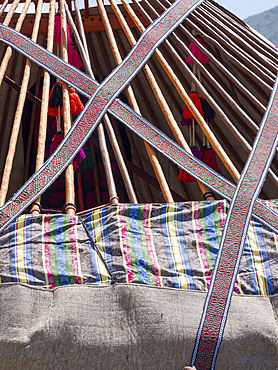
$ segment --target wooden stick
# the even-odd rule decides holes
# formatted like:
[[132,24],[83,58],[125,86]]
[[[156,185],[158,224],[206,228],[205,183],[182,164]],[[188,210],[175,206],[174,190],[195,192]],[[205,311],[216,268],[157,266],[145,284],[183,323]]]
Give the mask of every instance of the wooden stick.
[[[24,71],[20,92],[18,103],[13,124],[12,135],[11,133],[10,143],[4,169],[0,191],[0,206],[4,205],[6,197],[8,190],[10,179],[16,148],[23,110],[26,98],[27,91],[30,77],[31,67],[31,61],[27,59]],[[39,25],[41,17],[41,13],[43,0],[39,0],[37,8],[34,26],[32,36],[32,40],[35,41],[37,40]],[[31,0],[27,0],[24,7],[23,13],[23,17],[21,21],[23,22],[27,11],[30,4]]]
[[[97,56],[94,60],[96,67],[97,73],[100,77],[100,83],[103,79],[102,75],[107,75],[111,70],[112,72],[112,67],[110,62],[108,58],[106,57],[105,50],[102,38],[101,38],[99,33],[97,33],[97,42],[103,56],[105,63],[101,65],[102,68],[100,68],[100,63],[99,62]],[[141,158],[139,154],[138,149],[133,137],[134,133],[125,126],[124,127],[131,147],[132,153],[138,166],[144,171],[144,167]],[[154,203],[154,197],[150,185],[147,181],[143,180],[144,187],[149,201]],[[91,52],[92,51],[93,55],[97,55],[96,51],[93,44],[90,38],[88,38]],[[136,182],[135,185],[141,187],[141,183]],[[106,66],[106,70],[105,67],[103,67]]]
[[[149,144],[145,143],[146,149],[152,164],[156,175],[159,181],[161,188],[163,194],[166,202],[170,203],[174,201],[172,196],[161,166],[158,160],[154,150]],[[122,59],[118,49],[108,17],[103,4],[102,0],[97,0],[99,9],[106,31],[107,35],[114,58],[118,66],[122,61]],[[126,86],[126,91],[131,107],[139,114],[141,114],[138,104],[136,100],[132,89],[130,85]]]
[[102,203],[100,187],[99,182],[98,172],[97,167],[97,163],[94,146],[91,142],[90,140],[88,141],[89,145],[89,149],[93,159],[93,161],[95,165],[93,170],[95,187],[97,202],[98,205],[101,205]]
[[[107,130],[109,137],[115,156],[118,165],[126,188],[129,199],[131,203],[138,203],[128,172],[120,149],[112,126],[108,115],[103,116],[103,121]],[[78,35],[78,32],[72,19],[71,15],[66,7],[67,14],[70,26],[74,33],[74,35]],[[86,55],[85,49],[81,43],[81,40],[77,37],[76,42],[77,40],[78,47],[84,50],[82,54]],[[91,68],[86,68],[85,64],[86,72],[94,77],[93,73]],[[87,65],[87,60],[85,62]],[[86,43],[86,38],[85,41]]]
[[0,10],[0,18],[1,16],[5,10],[6,7],[8,3],[8,0],[4,0],[4,2],[1,7]]
[[[0,86],[1,86],[4,76],[8,66],[8,63],[12,55],[12,50],[11,46],[8,46],[6,50],[5,54],[2,60],[0,68]],[[25,4],[21,13],[18,19],[15,29],[16,31],[20,31],[28,9],[31,2],[31,0],[26,0]],[[15,0],[3,23],[5,25],[9,25],[10,21],[18,3],[19,3],[19,0]],[[10,13],[11,9],[15,9],[14,10]]]
[[[27,181],[28,177],[30,161],[30,157],[31,153],[32,143],[34,128],[36,113],[37,105],[33,103],[31,117],[30,121],[29,132],[27,147],[26,152],[25,168],[24,173],[24,180]],[[35,95],[37,96],[39,93],[41,76],[42,74],[42,70],[40,67],[39,72],[37,78],[35,89]]]
[[80,12],[78,0],[74,0],[75,12],[77,27],[80,34],[80,35],[85,52],[86,52],[87,60],[90,60],[88,48],[87,44],[86,39],[85,33]]
[[[50,75],[48,72],[44,71],[43,87],[42,92],[42,102],[41,107],[39,128],[38,141],[37,153],[35,170],[37,171],[41,168],[44,163],[45,155],[45,147],[47,131],[47,125],[48,105],[50,89]],[[47,49],[49,52],[53,52],[53,46],[54,28],[55,16],[56,0],[51,0],[50,2],[49,21],[48,25],[47,44]],[[42,197],[39,197],[31,208],[32,214],[40,214],[40,209],[39,205]]]
[[[219,143],[199,112],[194,105],[184,89],[182,85],[175,75],[173,71],[167,63],[161,53],[157,49],[156,53],[155,53],[160,63],[171,80],[182,98],[190,110],[202,129],[212,145],[214,149],[233,178],[236,182],[239,177],[239,173]],[[130,14],[141,33],[145,30],[143,26],[127,2],[123,0],[123,4],[126,8]],[[186,150],[190,150],[186,142],[186,146],[181,143],[180,139],[176,138],[180,145]],[[206,189],[202,192],[205,193]]]
[[[75,215],[75,196],[74,179],[74,175],[73,164],[72,163],[66,168],[65,173],[66,199],[66,203],[65,212],[70,215]],[[65,0],[60,0],[61,29],[61,43],[62,59],[66,62],[68,62],[67,45],[67,27],[65,7]],[[65,136],[71,128],[71,120],[70,105],[68,87],[66,83],[62,83],[63,107],[63,112],[64,132]]]
[[8,12],[3,23],[3,25],[8,26],[9,26],[10,22],[11,21],[15,11],[20,1],[21,0],[14,0],[11,7]]

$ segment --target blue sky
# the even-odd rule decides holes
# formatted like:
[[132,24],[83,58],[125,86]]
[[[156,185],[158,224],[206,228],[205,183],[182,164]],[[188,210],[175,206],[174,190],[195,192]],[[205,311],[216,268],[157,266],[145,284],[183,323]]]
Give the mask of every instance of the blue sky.
[[219,3],[239,17],[239,18],[244,19],[252,15],[254,15],[270,9],[278,5],[278,1],[276,0],[218,0]]

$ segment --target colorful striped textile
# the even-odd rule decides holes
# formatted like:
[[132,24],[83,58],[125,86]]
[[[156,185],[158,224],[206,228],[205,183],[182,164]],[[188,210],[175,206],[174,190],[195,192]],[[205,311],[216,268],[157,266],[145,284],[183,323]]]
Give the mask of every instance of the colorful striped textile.
[[[102,286],[118,283],[132,283],[180,289],[207,291],[218,250],[229,203],[223,200],[164,204],[122,204],[100,208],[81,216],[57,215],[23,215],[10,225],[0,237],[0,276],[2,284],[15,282],[52,289],[59,286],[71,284],[88,284]],[[271,295],[278,293],[278,236],[256,222],[251,221],[234,292],[238,294]],[[278,201],[267,201],[267,206],[278,211]]]

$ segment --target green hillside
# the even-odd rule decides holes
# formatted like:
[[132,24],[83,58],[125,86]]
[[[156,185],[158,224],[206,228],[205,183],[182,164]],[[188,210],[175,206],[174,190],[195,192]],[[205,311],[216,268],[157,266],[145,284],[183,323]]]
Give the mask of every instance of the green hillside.
[[243,20],[252,27],[263,35],[273,43],[278,46],[278,6],[275,7],[262,13],[249,17],[247,19]]

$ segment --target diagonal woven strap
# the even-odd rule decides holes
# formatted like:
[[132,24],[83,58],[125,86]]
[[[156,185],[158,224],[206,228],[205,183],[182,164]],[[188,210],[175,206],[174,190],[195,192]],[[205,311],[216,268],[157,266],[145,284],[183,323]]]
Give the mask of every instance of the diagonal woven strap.
[[249,224],[256,199],[263,185],[267,173],[270,166],[278,144],[278,80],[277,78],[267,111],[265,115],[257,135],[254,145],[236,188],[226,220],[219,251],[206,300],[203,313],[197,335],[191,366],[195,365],[197,369],[204,370],[214,368],[218,350],[222,340],[233,290],[244,245]]
[[[231,200],[234,192],[235,186],[227,180],[186,152],[182,149],[174,142],[143,118],[135,113],[132,109],[116,99],[111,106],[109,112],[125,124],[138,135],[167,157],[172,161],[224,198]],[[71,66],[29,39],[14,30],[0,24],[0,39],[60,79],[73,86],[81,93],[90,98],[96,91],[99,84],[88,76]],[[60,170],[55,173],[50,174],[48,167],[58,154],[60,149],[67,140],[67,136],[61,145],[44,165],[13,197],[0,211],[0,225],[2,229],[10,223],[40,195],[59,175],[65,167],[66,163]],[[254,208],[254,216],[264,224],[269,226],[273,231],[278,233],[278,215],[272,210],[259,201],[257,201]],[[68,135],[74,137],[76,134],[76,126],[80,123],[84,130],[78,132],[81,147],[95,128],[91,128],[89,135],[85,126],[89,112],[86,112],[87,106],[84,111],[85,115],[78,117]],[[67,163],[69,163],[79,149],[77,149],[69,158]],[[41,181],[42,176],[41,172],[44,172],[44,176],[47,181]]]

